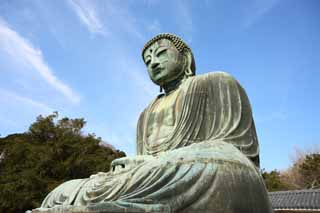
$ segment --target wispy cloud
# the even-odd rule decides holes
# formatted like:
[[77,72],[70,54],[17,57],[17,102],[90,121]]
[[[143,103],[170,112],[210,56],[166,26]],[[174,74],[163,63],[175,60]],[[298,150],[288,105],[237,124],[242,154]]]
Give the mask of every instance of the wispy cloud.
[[151,32],[157,34],[155,33],[159,33],[161,32],[161,28],[158,20],[154,20],[148,27],[148,30],[151,31]]
[[39,111],[41,113],[49,113],[54,111],[55,110],[43,103],[39,102],[27,97],[24,97],[13,92],[1,89],[0,90],[0,103],[7,105],[13,104],[19,106],[26,106],[26,105],[35,109],[35,111]]
[[178,24],[182,32],[189,43],[192,42],[192,34],[194,29],[192,17],[192,14],[190,10],[189,6],[186,1],[180,0],[174,2],[176,6],[174,12],[178,14],[176,14]]
[[[149,100],[156,94],[155,91],[157,87],[154,85],[148,77],[147,71],[145,71],[145,75],[141,74],[140,71],[142,70],[146,70],[146,68],[144,67],[139,66],[139,65],[136,61],[135,63],[135,58],[133,58],[128,55],[127,55],[125,60],[123,59],[119,59],[118,62],[119,67],[118,68],[119,71],[123,72],[132,79],[132,82],[137,86],[144,91],[145,97]],[[128,67],[130,67],[129,71]]]
[[140,31],[137,25],[135,16],[132,15],[128,8],[129,8],[128,2],[124,1],[106,1],[72,0],[68,0],[69,4],[72,9],[76,14],[80,21],[92,34],[108,36],[112,34],[123,33],[132,35],[136,37],[141,40],[145,39],[143,35]]
[[249,28],[257,22],[264,16],[274,8],[279,1],[280,0],[273,0],[265,1],[255,0],[253,3],[250,13],[248,13],[249,15],[244,24],[245,29]]
[[40,49],[36,48],[26,39],[20,35],[15,31],[9,27],[9,26],[5,21],[0,18],[0,49],[4,51],[11,56],[17,63],[21,63],[32,68],[39,73],[42,78],[50,85],[74,103],[79,103],[80,99],[79,95],[74,92],[69,86],[64,83],[54,75],[54,73],[51,69],[46,62]]
[[95,134],[102,138],[107,144],[111,144],[112,146],[117,148],[117,149],[125,151],[128,156],[135,154],[135,138],[133,134],[131,133],[135,134],[135,129],[133,130],[128,130],[128,128],[124,134],[123,130],[120,134],[119,132],[115,130],[113,126],[109,126],[105,123],[93,122],[88,122],[88,125],[85,127],[84,132],[85,134],[90,133],[94,130]]
[[71,7],[76,13],[80,20],[87,28],[91,33],[96,34],[106,35],[108,34],[97,13],[96,9],[92,3],[92,1],[81,0],[75,1],[77,0],[69,0],[68,2],[69,2]]

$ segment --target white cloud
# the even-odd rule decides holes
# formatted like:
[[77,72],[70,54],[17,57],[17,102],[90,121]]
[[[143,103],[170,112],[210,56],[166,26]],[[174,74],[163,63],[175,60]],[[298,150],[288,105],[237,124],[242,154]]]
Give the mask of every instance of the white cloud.
[[193,24],[192,15],[190,11],[189,6],[186,1],[180,0],[176,2],[175,12],[177,12],[177,17],[179,26],[185,35],[187,35],[187,41],[190,42],[192,41],[192,35],[191,35],[193,31]]
[[148,30],[152,32],[153,33],[159,33],[161,32],[161,28],[159,23],[158,20],[154,20],[148,27]]
[[68,0],[69,4],[78,17],[82,24],[93,34],[98,34],[106,36],[113,34],[123,33],[132,35],[136,37],[141,40],[145,40],[144,36],[140,31],[137,25],[137,21],[135,17],[130,14],[128,2],[124,1],[106,1],[72,0]]
[[87,28],[91,33],[96,34],[106,35],[108,34],[104,26],[99,18],[96,10],[94,6],[90,1],[81,0],[75,1],[77,0],[69,0],[71,7],[76,13],[80,20]]
[[115,127],[106,125],[106,123],[92,122],[88,122],[88,125],[84,127],[84,132],[85,134],[94,132],[95,134],[103,139],[103,141],[107,141],[107,143],[111,145],[117,149],[124,151],[127,155],[131,156],[135,154],[135,137],[131,133],[135,134],[135,128],[133,129],[127,129],[124,134],[124,132],[119,133],[117,130],[116,132],[114,128]]
[[0,18],[0,49],[8,53],[12,58],[14,60],[18,63],[22,63],[27,66],[29,66],[39,73],[42,78],[50,85],[74,103],[78,103],[80,101],[80,97],[67,85],[55,76],[53,72],[44,59],[43,55],[41,50],[34,47],[28,40],[21,36],[15,31],[9,27],[7,23]]
[[36,110],[34,111],[38,111],[41,113],[50,113],[54,111],[55,110],[45,104],[34,100],[30,98],[21,96],[15,93],[6,90],[0,89],[0,103],[3,103],[4,105],[8,105],[10,106],[12,104],[18,106],[26,106],[26,105],[31,107]]
[[255,0],[251,9],[250,13],[249,14],[248,12],[249,16],[245,22],[244,25],[245,28],[249,28],[257,22],[264,16],[274,8],[279,1],[280,0],[271,0],[267,1]]
[[[143,90],[145,97],[148,101],[158,93],[154,92],[158,89],[158,87],[154,85],[150,79],[149,79],[146,68],[144,67],[139,66],[139,64],[134,60],[137,58],[133,58],[127,55],[126,59],[119,59],[118,62],[118,66],[119,64],[118,70],[124,72],[131,79],[133,83]],[[145,70],[145,75],[141,74],[142,73],[138,72],[142,70]],[[130,67],[130,69],[127,68]]]

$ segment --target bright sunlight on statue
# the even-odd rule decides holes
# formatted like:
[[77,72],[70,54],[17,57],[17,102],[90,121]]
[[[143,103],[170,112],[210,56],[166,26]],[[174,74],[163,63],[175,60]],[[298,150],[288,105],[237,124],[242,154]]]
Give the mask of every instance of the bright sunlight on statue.
[[214,72],[195,76],[195,61],[191,50],[183,40],[173,34],[159,34],[146,43],[142,51],[142,57],[146,65],[151,80],[164,91],[154,99],[141,114],[137,126],[137,156],[117,159],[112,162],[113,170],[106,173],[99,173],[85,179],[72,180],[62,184],[52,191],[44,200],[40,208],[33,210],[32,213],[47,212],[203,212],[228,213],[268,213],[272,212],[265,186],[259,171],[259,146],[249,100],[243,88],[232,76],[223,72]]

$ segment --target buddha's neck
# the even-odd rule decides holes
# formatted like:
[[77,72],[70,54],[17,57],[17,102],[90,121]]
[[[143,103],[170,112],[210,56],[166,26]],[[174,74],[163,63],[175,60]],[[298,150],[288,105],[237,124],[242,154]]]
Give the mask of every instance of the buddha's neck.
[[168,95],[178,88],[185,78],[184,79],[184,75],[181,75],[180,77],[170,82],[163,86],[164,92],[165,90],[165,95]]

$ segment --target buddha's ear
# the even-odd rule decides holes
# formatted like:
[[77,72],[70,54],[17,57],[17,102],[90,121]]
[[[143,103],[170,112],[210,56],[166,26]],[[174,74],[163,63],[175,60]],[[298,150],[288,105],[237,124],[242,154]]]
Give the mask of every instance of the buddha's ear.
[[185,73],[186,76],[189,77],[194,75],[192,69],[192,55],[190,51],[185,51],[184,55],[185,55],[186,64]]

